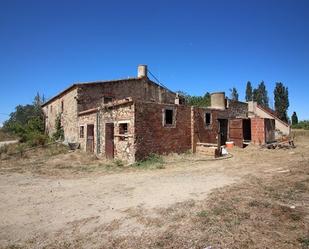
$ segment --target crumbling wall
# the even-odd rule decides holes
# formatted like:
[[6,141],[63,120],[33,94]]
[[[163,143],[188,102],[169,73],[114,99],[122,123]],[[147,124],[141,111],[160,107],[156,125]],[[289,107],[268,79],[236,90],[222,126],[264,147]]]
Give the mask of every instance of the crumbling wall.
[[[78,119],[77,114],[77,107],[76,103],[77,89],[73,89],[62,96],[60,96],[53,101],[47,105],[43,107],[43,111],[45,116],[45,127],[46,133],[51,137],[56,130],[55,127],[55,121],[58,115],[61,115],[61,123],[63,127],[65,140],[67,142],[78,142],[77,129],[77,123]],[[62,102],[63,104],[63,112],[62,109]]]
[[141,79],[132,79],[99,83],[97,84],[90,84],[80,85],[78,88],[78,110],[82,111],[97,107],[103,104],[103,97],[111,97],[114,99],[122,99],[130,97],[134,100],[145,101],[149,101],[167,103],[174,103],[176,95],[173,93],[150,81],[146,77]]
[[246,118],[248,115],[248,103],[232,100],[228,100],[228,106],[227,110],[228,112],[229,118]]
[[[96,153],[97,149],[97,112],[93,112],[88,114],[83,115],[79,115],[78,120],[78,141],[80,144],[80,148],[85,151],[86,151],[87,135],[87,126],[90,125],[94,125],[94,153]],[[80,127],[83,126],[84,128],[84,132],[83,137],[80,137]]]
[[[173,105],[144,102],[144,103],[135,103],[135,127],[136,159],[139,160],[143,159],[151,153],[166,154],[174,152],[181,153],[191,149],[191,111],[190,107],[181,105]],[[164,112],[165,108],[172,108],[174,111],[175,124],[168,127],[164,126]]]
[[[200,142],[201,143],[217,143],[218,122],[217,120],[219,111],[217,110],[205,108],[194,108],[194,118],[193,116],[194,122],[194,133],[195,139],[194,139],[196,143]],[[211,114],[211,121],[210,125],[206,126],[205,117],[206,112]]]
[[[135,160],[134,133],[135,135],[134,118],[134,106],[133,102],[125,104],[116,106],[108,108],[104,108],[100,113],[100,130],[101,146],[100,150],[102,155],[105,156],[105,123],[114,123],[114,158],[125,161],[132,164]],[[128,125],[128,131],[126,135],[120,134],[120,125],[125,123]]]

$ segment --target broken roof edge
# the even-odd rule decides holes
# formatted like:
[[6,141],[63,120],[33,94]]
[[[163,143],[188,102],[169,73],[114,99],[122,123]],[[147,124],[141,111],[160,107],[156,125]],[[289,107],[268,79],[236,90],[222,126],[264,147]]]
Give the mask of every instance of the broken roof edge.
[[147,77],[143,77],[139,78],[135,77],[131,77],[129,78],[118,79],[110,80],[104,80],[85,82],[78,82],[74,83],[70,86],[56,95],[51,98],[41,105],[43,107],[49,104],[58,98],[59,98],[68,92],[69,92],[77,87],[82,86],[90,86],[103,84],[107,83],[113,83],[123,81],[146,80],[145,79],[149,82],[160,87],[161,88],[166,90],[174,94],[176,94],[176,93],[165,87],[164,87],[157,83],[151,80]]
[[286,122],[282,120],[266,108],[265,108],[262,106],[257,104],[256,106],[258,106],[256,107],[267,113],[271,116],[276,120],[279,122],[280,122],[287,127],[290,127],[290,125]]
[[47,105],[68,92],[76,88],[76,87],[89,86],[98,85],[108,83],[113,83],[123,81],[141,80],[145,78],[141,78],[131,77],[132,78],[128,78],[109,80],[102,80],[86,82],[78,82],[74,83],[70,86],[56,95],[51,98],[47,101],[41,105],[43,107]]

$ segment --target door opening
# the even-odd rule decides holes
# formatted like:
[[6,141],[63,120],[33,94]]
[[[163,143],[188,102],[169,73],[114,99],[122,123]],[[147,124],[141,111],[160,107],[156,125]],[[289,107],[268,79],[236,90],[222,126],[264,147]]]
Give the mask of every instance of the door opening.
[[89,152],[93,153],[94,151],[94,125],[92,124],[88,125],[87,126],[87,136],[86,151]]
[[228,120],[226,119],[218,119],[219,125],[219,132],[221,144],[219,145],[225,145],[226,141],[227,141],[228,125]]
[[105,126],[105,152],[106,158],[111,159],[115,158],[114,157],[114,124],[112,123],[106,123]]

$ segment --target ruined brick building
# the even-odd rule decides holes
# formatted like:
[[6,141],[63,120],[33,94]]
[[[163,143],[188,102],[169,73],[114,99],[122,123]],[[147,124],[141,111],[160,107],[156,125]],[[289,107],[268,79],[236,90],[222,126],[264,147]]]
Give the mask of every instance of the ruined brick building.
[[256,114],[253,109],[249,112],[248,103],[227,100],[222,92],[211,94],[211,106],[207,108],[192,107],[185,104],[184,100],[181,96],[150,80],[147,76],[147,66],[141,64],[138,68],[138,77],[116,80],[79,83],[74,84],[49,100],[42,105],[46,120],[46,132],[51,136],[55,131],[55,121],[59,114],[64,132],[65,141],[69,143],[79,143],[81,149],[101,156],[123,160],[131,163],[144,158],[151,153],[156,153],[160,154],[174,152],[180,153],[190,150],[194,152],[200,144],[216,144],[219,136],[221,145],[230,140],[234,141],[236,145],[242,147],[245,142],[264,143],[274,140],[275,118],[271,117],[262,117]]

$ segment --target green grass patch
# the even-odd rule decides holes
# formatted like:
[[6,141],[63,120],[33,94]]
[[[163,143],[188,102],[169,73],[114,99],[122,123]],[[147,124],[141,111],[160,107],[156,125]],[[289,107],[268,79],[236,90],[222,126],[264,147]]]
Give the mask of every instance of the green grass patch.
[[163,169],[165,168],[164,163],[163,157],[157,154],[152,153],[146,159],[137,162],[132,165],[133,167],[142,168],[148,168]]

